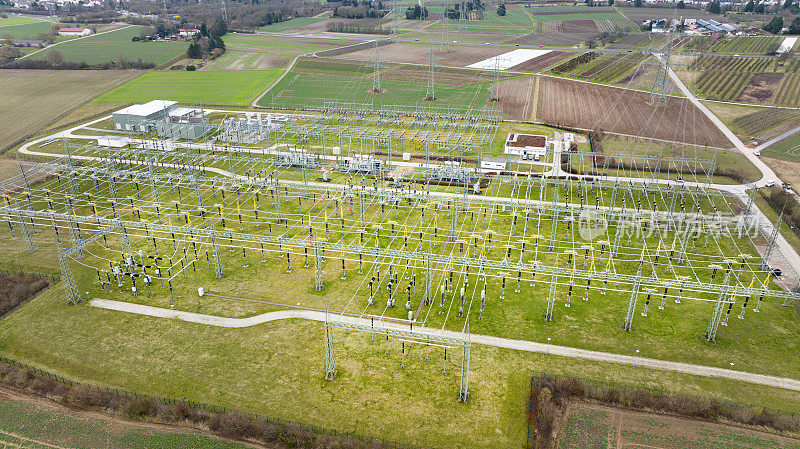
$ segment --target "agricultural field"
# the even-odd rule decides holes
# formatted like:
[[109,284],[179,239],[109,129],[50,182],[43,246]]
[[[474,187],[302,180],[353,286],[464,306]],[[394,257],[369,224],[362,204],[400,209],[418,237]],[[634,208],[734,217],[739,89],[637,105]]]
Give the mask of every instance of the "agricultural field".
[[648,93],[595,85],[542,75],[537,110],[537,119],[549,123],[586,129],[602,129],[607,131],[631,135],[646,135],[654,138],[693,144],[703,146],[729,146],[729,142],[711,122],[686,99],[674,97],[669,98],[667,105],[654,108],[647,104]]
[[734,101],[758,104],[774,104],[782,106],[800,106],[800,98],[797,94],[796,79],[800,70],[800,61],[789,61],[761,58],[753,58],[730,56],[709,56],[705,55],[695,59],[686,69],[690,73],[699,74],[691,84],[706,99],[725,101]]
[[[34,21],[30,22],[13,25],[2,25],[0,22],[0,39],[8,37],[15,39],[27,39],[34,38],[37,34],[48,33],[51,31],[50,22],[40,21]],[[6,20],[12,20],[10,18]]]
[[[447,47],[442,51],[439,44],[433,46],[435,61],[436,65],[450,67],[465,67],[469,65],[495,56],[500,52],[504,52],[509,50],[483,45],[454,44]],[[431,44],[399,42],[378,47],[378,56],[382,63],[427,64],[429,60]],[[363,61],[367,64],[375,59],[375,48],[367,48],[338,56],[338,58],[350,60]]]
[[788,109],[768,108],[739,117],[733,120],[731,124],[735,131],[741,135],[755,136],[785,123],[794,121],[800,118],[800,111]]
[[318,108],[324,105],[325,101],[350,101],[388,105],[419,105],[472,108],[482,108],[488,101],[490,79],[479,72],[450,69],[439,69],[436,88],[436,101],[425,101],[427,76],[427,68],[423,66],[400,66],[381,69],[381,93],[372,93],[373,77],[372,67],[367,64],[357,64],[332,60],[312,59],[303,59],[270,91],[259,100],[262,106],[294,109],[298,107]]
[[257,31],[269,33],[278,33],[290,31],[302,27],[324,21],[324,18],[308,17],[300,17],[298,18],[294,18],[283,22],[275,23],[257,28]]
[[4,18],[0,17],[0,31],[2,31],[2,27],[29,24],[33,23],[42,22],[42,21],[35,19],[24,17],[12,16]]
[[57,51],[61,53],[66,61],[85,62],[89,64],[98,64],[111,61],[117,61],[121,58],[131,61],[140,60],[160,65],[184,54],[189,44],[182,42],[131,42],[131,37],[139,36],[140,26],[130,26],[116,30],[80,39],[75,39],[52,46],[32,56],[33,59],[46,59],[48,52]]
[[120,85],[136,76],[139,72],[127,71],[51,71],[29,70],[0,70],[0,149],[58,119],[62,115],[103,93]]
[[175,448],[246,449],[247,445],[213,438],[177,428],[128,422],[96,413],[75,411],[43,399],[33,398],[0,388],[0,445],[11,448],[22,447],[40,449],[62,447],[139,449],[152,448]]
[[635,447],[645,447],[655,449],[689,448],[698,449],[734,448],[741,449],[800,449],[800,440],[754,430],[696,420],[685,419],[652,413],[636,412],[590,404],[577,403],[569,405],[559,431],[558,449],[574,449],[597,448],[620,449]]
[[111,103],[132,103],[145,102],[155,99],[167,99],[190,104],[195,104],[248,105],[284,72],[280,70],[244,71],[210,71],[204,70],[191,72],[187,71],[155,71],[149,72],[97,98],[94,102],[98,104]]
[[800,73],[794,73],[790,74],[786,74],[777,89],[775,96],[775,103],[783,106],[800,107]]
[[551,73],[561,76],[565,76],[605,84],[613,84],[624,78],[648,57],[639,53],[621,54],[602,54],[595,52],[588,52],[575,57],[552,68]]
[[254,70],[287,67],[296,56],[353,44],[357,41],[329,39],[314,39],[278,37],[255,35],[236,35],[230,34],[223,37],[226,44],[226,53],[216,60],[209,62],[203,70]]

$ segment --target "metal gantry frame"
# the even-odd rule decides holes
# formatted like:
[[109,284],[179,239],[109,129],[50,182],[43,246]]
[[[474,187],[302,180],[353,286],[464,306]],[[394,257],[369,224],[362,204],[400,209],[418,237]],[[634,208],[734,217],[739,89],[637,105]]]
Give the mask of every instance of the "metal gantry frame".
[[[409,321],[378,316],[378,325],[362,323],[368,314],[325,313],[326,379],[336,376],[333,328],[362,331],[400,341],[462,349],[462,371],[458,400],[467,401],[470,357],[469,309],[473,301],[464,302],[470,275],[485,287],[488,278],[505,281],[509,273],[517,273],[517,290],[522,280],[534,283],[537,275],[552,278],[544,319],[552,320],[557,289],[569,286],[569,297],[585,281],[586,296],[593,281],[602,281],[602,291],[631,292],[624,330],[631,330],[639,290],[664,289],[663,298],[694,299],[715,302],[706,338],[713,342],[726,304],[729,312],[736,298],[765,297],[795,300],[796,294],[767,288],[768,280],[759,279],[756,265],[744,255],[731,263],[715,235],[707,252],[700,251],[697,237],[678,239],[679,223],[693,218],[703,230],[720,225],[722,236],[732,236],[740,223],[720,219],[720,208],[733,210],[726,195],[702,187],[664,187],[655,182],[634,183],[608,178],[553,178],[514,174],[495,176],[486,195],[444,192],[427,182],[417,188],[392,186],[363,173],[338,182],[309,182],[307,168],[281,167],[275,152],[269,154],[233,148],[187,147],[164,153],[141,142],[141,147],[112,149],[93,146],[68,147],[66,156],[47,163],[20,163],[21,175],[0,183],[5,205],[0,210],[12,231],[19,224],[27,249],[33,251],[35,224],[70,230],[71,247],[57,246],[68,303],[77,304],[82,299],[69,266],[92,243],[111,234],[118,235],[128,273],[134,283],[134,251],[128,236],[151,242],[158,257],[157,241],[170,242],[183,256],[145,277],[148,287],[152,279],[170,282],[185,274],[184,261],[192,265],[198,260],[197,246],[212,248],[216,278],[224,277],[220,248],[241,249],[246,265],[246,250],[285,254],[291,271],[290,255],[313,255],[315,290],[324,291],[324,254],[341,255],[343,274],[346,263],[371,262],[371,269],[425,270],[423,304],[435,303],[437,276],[451,276],[440,292],[461,299],[458,315],[467,314],[461,332],[403,329],[417,320],[409,308]],[[418,110],[384,111],[349,127],[351,134],[365,123],[380,128],[394,122],[412,130],[426,115]],[[587,211],[609,226],[605,239],[576,247],[576,221]],[[496,124],[482,116],[443,116],[454,125],[476,135],[496,133]],[[326,132],[345,109],[317,121],[317,131],[288,126],[283,135],[292,138]],[[652,235],[633,238],[621,231],[627,221],[642,222]],[[30,178],[54,178],[62,192],[31,187]],[[709,260],[726,273],[723,283],[705,280]],[[363,277],[375,276],[379,286],[388,281],[390,294],[400,295],[388,274],[369,271]],[[476,233],[477,223],[501,223],[504,231]],[[615,265],[636,262],[640,267],[635,275],[617,271]],[[421,212],[414,222],[395,222],[400,212],[405,216]],[[647,159],[656,163],[680,164],[688,161]],[[453,282],[453,274],[464,280],[464,288]],[[445,154],[462,151],[439,147]],[[447,226],[437,223],[447,213]],[[140,252],[140,265],[147,265]]]

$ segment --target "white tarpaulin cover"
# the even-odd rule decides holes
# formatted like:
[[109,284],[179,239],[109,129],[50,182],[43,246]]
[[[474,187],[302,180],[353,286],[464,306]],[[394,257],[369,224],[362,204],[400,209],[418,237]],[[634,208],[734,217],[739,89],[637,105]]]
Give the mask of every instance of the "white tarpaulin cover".
[[497,66],[500,70],[504,70],[551,52],[551,50],[521,49],[518,49],[469,65],[468,68],[486,69],[495,69],[496,65],[496,59],[499,59],[499,65]]

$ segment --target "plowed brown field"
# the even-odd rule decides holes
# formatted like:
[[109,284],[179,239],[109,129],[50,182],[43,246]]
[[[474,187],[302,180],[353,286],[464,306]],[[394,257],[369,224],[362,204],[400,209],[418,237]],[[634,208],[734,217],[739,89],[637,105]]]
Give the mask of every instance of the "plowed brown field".
[[605,131],[687,143],[729,148],[731,144],[725,137],[708,119],[685,98],[669,97],[666,105],[651,106],[647,102],[649,93],[611,87],[546,76],[542,76],[540,85],[537,112],[537,120],[553,124],[584,129],[601,129]]

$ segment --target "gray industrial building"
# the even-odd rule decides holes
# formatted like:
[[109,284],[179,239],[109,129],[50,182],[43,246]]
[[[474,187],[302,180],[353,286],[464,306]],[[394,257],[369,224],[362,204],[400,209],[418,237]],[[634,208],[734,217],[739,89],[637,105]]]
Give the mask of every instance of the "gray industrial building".
[[210,121],[195,109],[182,107],[176,101],[154,100],[144,104],[134,105],[112,113],[115,129],[124,131],[141,132],[148,132],[155,131],[161,137],[189,139],[195,139],[204,136],[210,129]]

